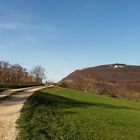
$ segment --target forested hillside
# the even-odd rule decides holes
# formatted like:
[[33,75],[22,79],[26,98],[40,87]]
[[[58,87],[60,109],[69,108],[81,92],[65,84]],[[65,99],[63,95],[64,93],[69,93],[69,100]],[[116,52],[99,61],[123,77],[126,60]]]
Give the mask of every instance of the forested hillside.
[[109,65],[105,65],[94,67],[88,68],[81,70],[77,70],[72,73],[65,78],[61,81],[60,80],[59,85],[66,87],[77,89],[88,92],[88,91],[104,95],[107,95],[115,97],[131,99],[139,100],[140,98],[140,66],[134,66],[122,64],[113,64]]

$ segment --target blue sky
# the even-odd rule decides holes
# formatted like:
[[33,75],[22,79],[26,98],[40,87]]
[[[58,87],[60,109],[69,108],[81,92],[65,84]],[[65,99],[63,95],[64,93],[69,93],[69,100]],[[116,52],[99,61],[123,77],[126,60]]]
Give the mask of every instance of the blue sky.
[[30,70],[34,65],[39,64],[43,66],[46,70],[47,79],[57,81],[66,76],[74,70],[97,65],[116,63],[123,63],[136,65],[140,64],[140,10],[140,0],[0,0],[0,60],[6,60],[12,63],[18,63]]

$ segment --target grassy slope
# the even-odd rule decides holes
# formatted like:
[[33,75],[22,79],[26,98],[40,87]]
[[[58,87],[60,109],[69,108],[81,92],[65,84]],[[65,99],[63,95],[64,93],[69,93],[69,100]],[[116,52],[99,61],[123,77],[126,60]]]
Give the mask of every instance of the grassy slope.
[[42,91],[37,92],[30,97],[24,106],[22,110],[21,116],[17,123],[18,123],[18,127],[20,131],[18,139],[22,140],[44,140],[48,139],[59,140],[59,139],[66,140],[139,140],[140,136],[140,103],[123,100],[107,97],[99,96],[91,94],[84,93],[76,90],[54,87],[56,88],[45,89],[41,90]]

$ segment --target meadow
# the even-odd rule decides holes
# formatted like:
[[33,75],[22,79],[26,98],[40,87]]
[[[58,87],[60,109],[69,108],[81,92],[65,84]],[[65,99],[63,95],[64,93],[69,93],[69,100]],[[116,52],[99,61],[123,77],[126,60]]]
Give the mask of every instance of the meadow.
[[43,89],[34,93],[33,95],[29,97],[23,108],[21,112],[21,116],[17,122],[17,128],[19,131],[19,135],[16,139],[23,140],[83,140],[140,140],[140,103],[131,101],[103,96],[95,95],[91,93],[86,93],[79,91],[71,89],[58,87],[54,87],[50,88]]

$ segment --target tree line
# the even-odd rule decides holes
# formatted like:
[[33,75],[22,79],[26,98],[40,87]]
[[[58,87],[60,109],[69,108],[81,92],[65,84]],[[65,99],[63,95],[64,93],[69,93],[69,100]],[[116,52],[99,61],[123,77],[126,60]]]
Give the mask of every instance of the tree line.
[[43,79],[45,78],[45,72],[44,68],[43,68],[39,65],[35,66],[31,71],[32,72],[27,72],[27,69],[23,67],[19,64],[10,64],[9,62],[5,61],[0,61],[0,83],[4,84],[8,83],[23,84],[41,84]]

